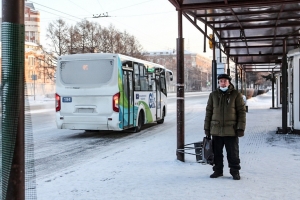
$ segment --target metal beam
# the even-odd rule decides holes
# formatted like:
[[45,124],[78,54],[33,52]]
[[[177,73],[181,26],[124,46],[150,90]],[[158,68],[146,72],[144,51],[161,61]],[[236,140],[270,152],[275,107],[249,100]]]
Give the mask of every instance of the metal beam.
[[[252,45],[254,46],[249,46],[246,48],[267,48],[278,47],[282,47],[282,45]],[[243,46],[224,46],[224,49],[244,49],[247,47]],[[295,46],[295,44],[289,44],[286,46]]]
[[[258,29],[271,28],[275,28],[275,26],[274,24],[269,24],[271,25],[264,25],[248,26],[244,26],[244,30],[251,29]],[[284,24],[280,24],[276,26],[277,27],[299,27],[300,29],[300,24],[298,23],[286,23]],[[215,28],[216,31],[229,30],[238,30],[242,29],[238,26],[233,26],[235,27],[225,27]]]
[[[261,18],[257,19],[240,19],[239,21],[242,23],[249,22],[251,22],[256,21],[254,22],[263,21],[275,21],[278,19],[276,18]],[[236,20],[226,20],[226,18],[223,19],[225,20],[219,21],[210,21],[212,20],[206,21],[208,24],[221,24],[225,23],[227,24],[232,23],[236,23]],[[294,19],[298,20],[299,18],[299,16],[293,16],[289,17],[281,17],[280,20],[287,20]],[[197,19],[199,18],[196,15]],[[300,10],[300,8],[299,10],[298,13]]]
[[272,53],[268,53],[266,54],[230,54],[230,56],[236,57],[236,56],[240,57],[245,56],[245,57],[254,56],[282,56],[282,54],[281,53],[277,53],[271,54]]
[[[267,39],[274,40],[274,36],[272,35],[266,35],[262,36],[248,36],[247,39],[248,41],[253,39],[254,40],[262,39],[267,40]],[[278,35],[276,36],[276,40],[282,40],[282,39],[290,36],[294,36],[295,37],[300,36],[300,33],[291,35],[286,34],[282,35]],[[242,39],[238,36],[239,37],[225,37],[219,38],[223,41],[232,40],[240,40]]]
[[[276,39],[277,32],[278,22],[280,18],[280,14],[281,14],[284,8],[284,5],[281,5],[280,11],[277,16],[277,19],[275,25],[274,35],[274,39]],[[273,42],[272,53],[274,53],[275,46],[274,48],[275,44],[275,40],[273,40],[272,44]]]
[[[255,66],[255,68],[245,67],[243,68],[246,69],[273,69],[274,67],[274,66],[269,68],[263,67],[256,68]],[[278,71],[280,71],[279,69]]]
[[203,10],[206,9],[215,9],[230,8],[251,7],[251,6],[256,7],[262,6],[279,5],[286,4],[299,3],[299,1],[295,0],[259,0],[243,1],[238,0],[234,1],[231,1],[227,4],[224,3],[224,1],[215,2],[215,1],[212,3],[198,3],[184,4],[180,7],[183,11],[191,9]]
[[[278,10],[264,10],[262,11],[254,11],[236,12],[236,15],[240,16],[241,15],[255,15],[266,14],[277,13],[280,11]],[[216,17],[220,17],[233,16],[228,12],[224,13],[208,13],[206,17],[212,17],[210,18]],[[295,12],[299,12],[300,10],[299,8],[295,8],[297,9],[293,9],[283,10],[283,12],[291,13]],[[198,18],[205,17],[205,15],[203,14],[194,14],[196,18]],[[267,20],[270,18],[265,18],[263,19]],[[201,10],[203,9],[199,9],[197,10]],[[252,20],[253,22],[253,19]],[[255,20],[256,22],[256,19]]]
[[[266,70],[256,69],[251,70],[249,69],[248,71],[248,69],[244,71],[249,72],[272,72],[270,70]],[[276,72],[281,72],[279,70],[277,71],[273,71]]]
[[182,6],[177,2],[179,1],[173,0],[169,0],[177,10],[178,9]]
[[206,34],[204,33],[206,32],[202,30],[195,22],[195,21],[190,18],[188,14],[183,12],[183,15],[197,28],[205,37],[211,41],[214,41]]

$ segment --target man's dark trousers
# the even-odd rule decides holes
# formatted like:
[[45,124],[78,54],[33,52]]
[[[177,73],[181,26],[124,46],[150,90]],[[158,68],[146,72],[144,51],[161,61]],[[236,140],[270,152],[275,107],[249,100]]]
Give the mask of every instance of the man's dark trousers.
[[239,138],[234,136],[227,136],[223,137],[217,136],[213,136],[213,140],[214,160],[215,165],[213,167],[213,171],[223,173],[223,166],[224,168],[223,159],[223,149],[225,145],[225,147],[227,154],[227,158],[231,174],[232,173],[236,172],[241,169],[240,165],[239,152]]

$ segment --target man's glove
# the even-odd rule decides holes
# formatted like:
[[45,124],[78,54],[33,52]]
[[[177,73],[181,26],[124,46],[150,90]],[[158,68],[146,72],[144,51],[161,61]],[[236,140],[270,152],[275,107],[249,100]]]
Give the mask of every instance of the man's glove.
[[211,136],[210,131],[211,130],[205,130],[205,134],[208,138],[209,137]]
[[240,129],[238,129],[237,128],[236,133],[238,137],[243,137],[244,135],[244,130]]

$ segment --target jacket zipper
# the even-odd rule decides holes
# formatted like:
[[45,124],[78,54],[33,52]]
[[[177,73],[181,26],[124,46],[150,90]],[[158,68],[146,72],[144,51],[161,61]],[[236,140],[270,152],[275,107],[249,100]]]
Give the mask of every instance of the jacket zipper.
[[225,113],[224,109],[225,111],[225,103],[226,99],[224,93],[222,95],[222,103],[223,111],[222,109],[223,115],[223,125],[221,129],[222,133],[221,131],[221,136],[225,135],[224,134],[224,130],[225,122],[224,117]]

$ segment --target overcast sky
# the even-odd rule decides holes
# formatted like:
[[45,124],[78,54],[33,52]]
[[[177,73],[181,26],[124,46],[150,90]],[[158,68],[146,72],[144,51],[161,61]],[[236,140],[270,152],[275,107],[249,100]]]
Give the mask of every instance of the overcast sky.
[[[176,48],[176,39],[178,36],[178,21],[177,12],[172,4],[167,0],[83,0],[35,0],[31,1],[26,1],[34,3],[35,8],[40,11],[41,21],[41,43],[45,44],[46,29],[49,23],[61,17],[70,24],[75,23],[85,18],[92,21],[96,21],[105,26],[112,24],[120,31],[126,31],[135,36],[147,52],[148,51],[156,51]],[[183,36],[185,39],[185,49],[197,53],[203,53],[203,35],[189,22],[183,16]],[[94,15],[104,14],[108,14],[109,17],[93,18]],[[207,47],[207,56],[211,55],[211,50]],[[203,26],[200,22],[199,25]]]

